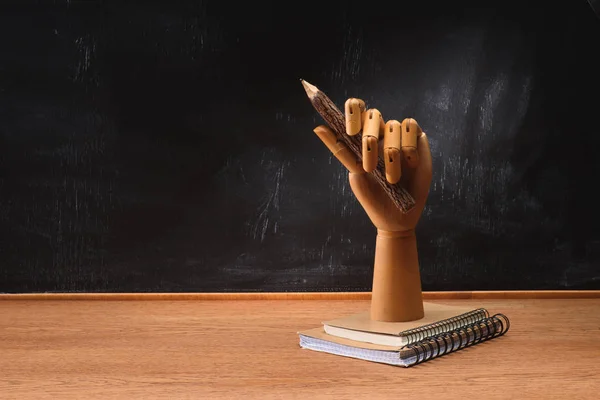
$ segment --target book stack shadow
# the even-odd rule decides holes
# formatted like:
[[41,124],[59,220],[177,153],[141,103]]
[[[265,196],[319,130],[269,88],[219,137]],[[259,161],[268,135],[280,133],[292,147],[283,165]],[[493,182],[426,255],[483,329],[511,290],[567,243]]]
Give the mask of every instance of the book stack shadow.
[[369,312],[355,314],[324,322],[322,326],[298,332],[301,348],[330,354],[397,366],[410,367],[504,335],[510,327],[509,319],[503,314],[499,313],[492,315],[484,308],[474,309],[424,302],[425,317],[419,320],[407,322],[385,322],[371,320]]

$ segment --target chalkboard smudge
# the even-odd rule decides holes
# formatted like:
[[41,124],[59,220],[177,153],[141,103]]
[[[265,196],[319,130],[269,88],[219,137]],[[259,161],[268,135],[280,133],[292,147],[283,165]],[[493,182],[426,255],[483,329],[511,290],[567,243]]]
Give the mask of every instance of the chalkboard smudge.
[[[258,214],[251,230],[252,238],[256,240],[260,238],[261,243],[265,240],[266,235],[269,225],[269,214],[271,210],[279,211],[280,207],[282,190],[282,183],[286,162],[282,162],[275,172],[273,188],[259,208],[258,210]],[[277,232],[277,223],[275,220],[274,232]]]

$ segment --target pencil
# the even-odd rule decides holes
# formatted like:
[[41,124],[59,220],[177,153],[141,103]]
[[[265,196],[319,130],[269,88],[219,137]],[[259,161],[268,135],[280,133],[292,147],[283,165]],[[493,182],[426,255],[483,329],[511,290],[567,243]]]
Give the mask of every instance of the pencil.
[[[304,80],[300,80],[311,103],[315,109],[327,123],[331,129],[336,135],[339,141],[343,141],[356,157],[359,162],[362,160],[362,140],[359,134],[352,136],[346,134],[346,127],[345,118],[343,114],[331,100],[320,89]],[[397,207],[404,213],[409,212],[415,205],[415,199],[399,184],[391,184],[386,180],[385,173],[385,166],[382,160],[378,159],[377,167],[373,172],[374,178],[382,187]]]

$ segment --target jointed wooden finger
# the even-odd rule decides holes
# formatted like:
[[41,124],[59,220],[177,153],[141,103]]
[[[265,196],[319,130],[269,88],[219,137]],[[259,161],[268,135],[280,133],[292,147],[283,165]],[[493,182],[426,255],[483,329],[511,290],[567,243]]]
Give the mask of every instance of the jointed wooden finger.
[[353,136],[357,134],[361,131],[363,122],[362,120],[363,114],[365,110],[365,103],[362,99],[351,98],[346,101],[345,106],[346,132],[349,135]]
[[324,125],[320,125],[313,130],[315,133],[323,142],[338,160],[352,173],[363,173],[365,172],[353,152],[342,142],[337,140],[335,133],[328,127]]
[[363,126],[362,145],[362,149],[363,167],[366,172],[371,172],[376,169],[378,161],[378,144],[380,133],[384,127],[382,115],[377,109],[371,109],[366,111],[366,114]]
[[384,132],[383,147],[386,178],[389,183],[395,184],[400,180],[402,172],[401,167],[401,141],[402,133],[401,131],[402,127],[400,122],[396,120],[391,120],[386,123]]
[[[302,85],[312,106],[327,123],[336,135],[337,139],[345,144],[351,151],[354,155],[356,160],[362,159],[362,142],[357,135],[351,136],[346,133],[345,118],[343,112],[339,110],[335,104],[325,93],[315,86],[301,79]],[[408,190],[400,184],[391,185],[386,181],[383,159],[372,173],[374,179],[388,196],[392,202],[403,214],[407,214],[416,206],[416,202],[414,198]],[[421,155],[421,159],[425,158]]]
[[417,150],[417,138],[422,135],[422,131],[416,120],[412,118],[405,118],[402,123],[402,140],[401,147],[404,158],[409,167],[414,168],[419,164],[419,156]]

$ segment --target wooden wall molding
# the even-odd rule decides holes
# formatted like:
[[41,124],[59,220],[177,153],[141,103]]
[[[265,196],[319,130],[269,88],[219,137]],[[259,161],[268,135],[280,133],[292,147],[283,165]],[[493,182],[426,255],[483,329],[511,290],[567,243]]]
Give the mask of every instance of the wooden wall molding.
[[[0,300],[37,300],[56,301],[73,300],[96,301],[186,301],[198,301],[227,300],[231,301],[248,300],[370,300],[371,292],[250,292],[243,293],[19,293],[15,294],[7,293],[0,293]],[[534,290],[530,291],[449,291],[423,292],[423,300],[481,299],[553,299],[600,298],[600,290]]]

